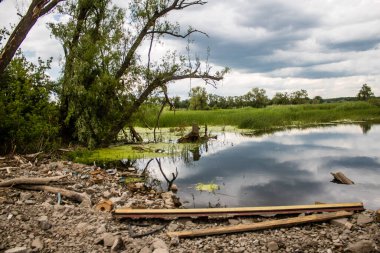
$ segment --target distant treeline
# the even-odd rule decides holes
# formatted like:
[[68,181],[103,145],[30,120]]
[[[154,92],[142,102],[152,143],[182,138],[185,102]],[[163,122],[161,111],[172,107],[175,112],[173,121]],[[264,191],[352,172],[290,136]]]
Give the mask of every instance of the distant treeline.
[[[355,97],[344,97],[323,99],[321,96],[317,96],[310,98],[307,91],[303,89],[288,93],[289,92],[278,92],[270,99],[267,95],[265,90],[261,88],[254,88],[242,96],[221,96],[207,93],[205,88],[197,87],[192,88],[188,99],[182,99],[178,96],[171,99],[172,106],[178,109],[205,110],[214,109],[229,109],[247,107],[262,108],[271,105],[285,105],[310,104],[331,103],[349,101],[367,100],[372,98],[376,99],[371,89],[368,85],[364,84],[361,89]],[[154,103],[159,103],[160,99],[158,98],[154,98],[150,101]]]

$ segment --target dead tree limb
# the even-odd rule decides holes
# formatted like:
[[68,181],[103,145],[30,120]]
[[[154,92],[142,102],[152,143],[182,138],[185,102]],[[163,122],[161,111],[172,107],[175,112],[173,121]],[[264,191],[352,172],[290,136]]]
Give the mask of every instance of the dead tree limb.
[[51,182],[55,182],[67,176],[55,176],[57,177],[38,178],[17,178],[0,182],[0,187],[11,187],[21,185],[45,185],[50,183]]
[[160,159],[158,159],[156,158],[157,163],[159,167],[160,171],[165,179],[168,185],[168,186],[167,190],[170,191],[174,182],[178,176],[178,170],[176,166],[176,173],[172,173],[172,179],[170,180],[163,171]]
[[65,189],[54,187],[43,185],[18,185],[17,188],[28,190],[42,191],[56,194],[60,193],[63,196],[80,203],[85,207],[91,207],[91,200],[89,196],[85,193],[80,193],[73,191]]

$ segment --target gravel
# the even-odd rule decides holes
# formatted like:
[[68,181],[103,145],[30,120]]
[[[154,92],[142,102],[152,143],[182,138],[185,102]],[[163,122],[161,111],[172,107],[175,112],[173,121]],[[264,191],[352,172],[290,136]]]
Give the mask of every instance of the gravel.
[[[57,195],[41,192],[25,191],[14,188],[0,188],[0,252],[100,252],[157,253],[176,252],[181,253],[204,252],[319,252],[380,252],[380,227],[375,218],[376,212],[367,210],[361,213],[356,213],[347,219],[325,223],[309,224],[288,228],[283,228],[252,232],[187,239],[169,238],[165,232],[174,231],[190,230],[249,223],[267,220],[274,220],[280,217],[254,217],[226,219],[200,220],[182,219],[174,220],[164,229],[156,233],[140,238],[131,238],[130,229],[137,234],[148,232],[163,225],[167,221],[149,220],[139,221],[115,220],[110,213],[97,211],[93,208],[86,208],[64,197],[58,206]],[[67,175],[57,187],[83,192],[87,193],[95,205],[106,197],[114,200],[114,207],[149,208],[175,208],[174,193],[162,193],[146,185],[138,185],[137,189],[132,185],[119,184],[120,171],[109,173],[96,167],[60,161],[54,162],[42,159],[42,162],[15,170],[8,174],[5,170],[0,171],[1,181],[18,177],[42,177]],[[0,167],[15,166],[13,159],[8,158],[0,163]]]

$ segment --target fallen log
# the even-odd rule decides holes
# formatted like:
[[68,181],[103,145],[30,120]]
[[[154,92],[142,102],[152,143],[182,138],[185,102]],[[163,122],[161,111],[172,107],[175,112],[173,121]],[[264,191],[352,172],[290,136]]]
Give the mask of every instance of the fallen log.
[[60,193],[61,195],[70,199],[77,202],[81,203],[82,206],[87,207],[91,207],[91,200],[89,196],[85,193],[80,193],[73,191],[65,189],[54,187],[43,185],[18,185],[17,188],[22,189],[29,190],[42,191],[56,194]]
[[195,230],[190,231],[172,232],[167,232],[168,236],[173,237],[183,238],[188,237],[196,237],[214,235],[233,233],[254,231],[266,229],[270,229],[282,227],[287,227],[302,224],[315,222],[319,222],[345,217],[351,216],[352,212],[341,211],[337,212],[324,214],[316,214],[299,217],[292,218],[267,221],[257,223],[249,224],[244,224],[232,226],[211,228]]
[[341,172],[333,173],[332,171],[331,174],[334,178],[334,179],[340,183],[350,185],[354,184],[354,182],[347,177]]
[[114,218],[132,218],[136,219],[143,218],[160,218],[164,219],[168,218],[189,217],[224,217],[245,216],[269,214],[293,214],[319,212],[334,212],[343,210],[348,211],[360,211],[364,210],[363,203],[336,203],[332,204],[306,205],[284,206],[254,207],[226,208],[211,208],[189,209],[137,209],[123,208],[117,209],[113,212]]
[[49,182],[54,182],[58,181],[63,178],[67,176],[64,175],[62,176],[51,177],[41,178],[17,178],[0,182],[0,187],[11,187],[19,185],[45,185],[51,183]]

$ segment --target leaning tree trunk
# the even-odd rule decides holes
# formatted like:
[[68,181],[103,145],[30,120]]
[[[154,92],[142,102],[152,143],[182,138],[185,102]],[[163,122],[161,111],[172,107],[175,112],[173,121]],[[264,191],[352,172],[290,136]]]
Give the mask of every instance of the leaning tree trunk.
[[14,56],[17,50],[27,35],[38,19],[40,17],[48,12],[54,8],[59,2],[64,0],[50,0],[52,1],[44,0],[33,0],[29,7],[27,12],[22,18],[16,27],[13,31],[7,42],[0,55],[0,75],[2,75]]

